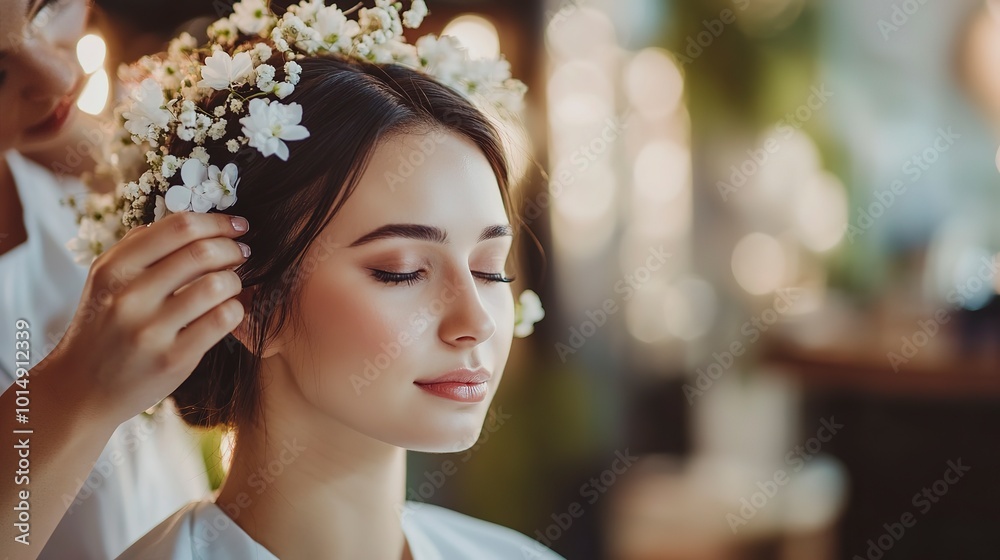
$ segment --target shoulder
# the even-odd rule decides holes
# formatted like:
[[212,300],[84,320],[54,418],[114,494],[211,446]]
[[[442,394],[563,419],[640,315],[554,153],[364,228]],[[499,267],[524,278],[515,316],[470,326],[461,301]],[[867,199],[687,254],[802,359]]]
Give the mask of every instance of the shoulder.
[[218,507],[212,502],[206,500],[189,503],[169,517],[137,541],[116,559],[119,560],[243,560],[250,557],[259,560],[277,560],[273,555],[253,540]]
[[[433,550],[443,559],[472,557],[484,560],[502,559],[563,560],[560,556],[537,541],[515,530],[438,506],[408,500],[402,517],[404,529],[412,548]],[[420,558],[419,552],[415,552],[415,557]]]

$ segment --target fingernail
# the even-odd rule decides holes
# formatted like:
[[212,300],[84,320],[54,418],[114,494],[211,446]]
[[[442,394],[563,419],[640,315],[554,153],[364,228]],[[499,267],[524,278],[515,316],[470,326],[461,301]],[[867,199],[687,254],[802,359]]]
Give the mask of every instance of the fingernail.
[[244,232],[248,231],[249,227],[248,221],[244,217],[233,216],[231,220],[232,225],[235,230],[240,232]]
[[249,246],[241,242],[237,242],[244,258],[248,258],[251,254],[251,250]]

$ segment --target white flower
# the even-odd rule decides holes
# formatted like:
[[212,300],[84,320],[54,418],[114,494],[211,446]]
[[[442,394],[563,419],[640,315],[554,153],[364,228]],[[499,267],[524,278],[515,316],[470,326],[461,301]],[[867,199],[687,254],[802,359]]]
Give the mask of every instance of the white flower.
[[165,108],[166,102],[164,92],[154,78],[147,78],[141,82],[140,86],[132,92],[130,105],[122,114],[126,121],[124,126],[132,134],[144,138],[148,138],[153,135],[159,130],[165,129],[171,120],[172,114]]
[[173,176],[179,168],[179,162],[177,157],[172,155],[163,156],[161,173],[164,178],[169,178]]
[[227,124],[227,119],[221,119],[212,124],[208,131],[208,135],[214,140],[219,140],[225,136]]
[[197,83],[198,87],[206,87],[218,90],[228,90],[234,85],[240,84],[253,72],[253,62],[249,53],[241,52],[232,57],[226,51],[218,50],[205,60],[205,65],[201,67],[202,79]]
[[202,146],[195,146],[191,152],[190,157],[198,160],[207,165],[209,161],[209,155],[206,149]]
[[206,212],[212,208],[214,200],[206,195],[202,185],[208,177],[208,167],[198,159],[193,158],[186,160],[181,169],[181,175],[184,185],[172,185],[165,194],[165,206],[173,213],[191,210],[201,213]]
[[243,101],[236,97],[232,97],[229,102],[230,110],[235,113],[243,112],[244,105]]
[[229,17],[232,21],[243,34],[252,35],[258,34],[265,29],[272,23],[269,10],[264,0],[244,0],[233,5],[234,13]]
[[269,60],[272,56],[273,53],[271,48],[265,42],[261,42],[256,44],[251,52],[252,55],[257,61],[262,62]]
[[360,26],[356,21],[348,19],[338,7],[330,6],[322,9],[316,15],[316,21],[312,26],[319,36],[318,41],[322,44],[312,45],[306,45],[306,51],[312,51],[320,47],[334,52],[346,52],[350,50],[353,39],[361,32]]
[[274,67],[268,64],[261,64],[255,69],[257,87],[262,91],[267,92],[273,87],[274,83],[273,79],[275,75],[276,71]]
[[211,165],[208,169],[208,179],[202,183],[202,191],[205,197],[211,200],[219,210],[224,210],[233,205],[236,201],[236,189],[240,180],[238,176],[238,171],[237,166],[233,163],[229,163],[221,171],[216,165]]
[[514,336],[521,338],[528,336],[532,333],[534,324],[541,320],[545,314],[539,298],[537,294],[531,290],[524,290],[519,297],[519,302],[516,306],[515,313],[516,319],[514,329]]
[[223,18],[216,21],[210,25],[207,31],[208,37],[214,41],[227,45],[232,44],[235,40],[238,33],[237,27],[233,21],[228,18]]
[[278,82],[273,85],[270,91],[276,95],[279,99],[283,99],[289,95],[294,91],[294,86],[289,83],[285,82]]
[[286,74],[286,78],[287,82],[294,86],[298,84],[302,70],[301,66],[296,61],[287,61],[284,66],[284,70]]
[[166,206],[164,197],[158,194],[155,199],[154,214],[154,222],[159,221],[166,213]]
[[258,149],[263,156],[267,157],[276,154],[282,161],[287,161],[289,154],[288,148],[284,141],[300,140],[308,137],[309,133],[306,128],[300,125],[302,113],[302,106],[296,103],[286,105],[276,102],[269,102],[260,98],[250,100],[249,109],[249,116],[240,119],[243,133],[249,138],[249,145]]
[[213,111],[214,116],[219,117],[223,117],[225,114],[226,110],[226,106],[224,104],[216,107]]
[[240,150],[240,145],[238,141],[234,139],[227,140],[226,147],[230,153],[236,153]]
[[420,26],[424,18],[428,13],[426,3],[422,0],[413,0],[410,9],[402,14],[403,24],[407,27],[412,28],[416,28]]

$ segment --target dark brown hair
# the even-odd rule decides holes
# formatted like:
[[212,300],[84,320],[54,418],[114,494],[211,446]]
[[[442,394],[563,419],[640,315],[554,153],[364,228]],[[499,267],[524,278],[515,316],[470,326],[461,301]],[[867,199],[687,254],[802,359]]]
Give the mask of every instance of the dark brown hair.
[[237,203],[226,212],[246,217],[252,227],[241,240],[252,247],[251,257],[237,270],[245,288],[253,287],[245,321],[249,328],[249,349],[230,334],[207,352],[188,379],[171,395],[188,424],[207,427],[225,425],[233,428],[258,422],[260,410],[260,357],[268,341],[295,316],[305,253],[324,227],[336,215],[360,179],[376,146],[396,134],[442,131],[454,133],[471,141],[482,151],[496,175],[508,215],[514,220],[509,191],[508,163],[501,136],[488,117],[464,97],[425,74],[394,64],[377,64],[335,56],[324,56],[301,59],[301,81],[283,103],[297,102],[303,106],[302,124],[311,132],[308,139],[288,143],[291,154],[287,163],[274,156],[263,158],[254,148],[232,155],[221,146],[208,148],[212,161],[218,165],[235,160],[241,172]]

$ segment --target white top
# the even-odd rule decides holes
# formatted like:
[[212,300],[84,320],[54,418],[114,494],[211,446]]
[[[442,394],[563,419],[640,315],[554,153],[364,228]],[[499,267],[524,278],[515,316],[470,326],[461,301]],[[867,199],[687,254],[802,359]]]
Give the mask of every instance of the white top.
[[[51,559],[107,560],[111,559],[185,503],[209,496],[209,486],[198,442],[168,403],[152,415],[138,415],[117,428],[76,498],[38,558]],[[86,192],[86,187],[75,178],[59,177],[12,150],[3,155],[9,164],[23,208],[28,240],[0,256],[0,390],[6,390],[13,382],[15,355],[15,320],[26,319],[30,325],[30,365],[35,366],[54,347],[64,333],[79,304],[88,269],[75,263],[65,244],[76,234],[75,212],[59,202],[68,195]],[[31,485],[41,485],[46,482],[32,477]],[[45,434],[33,434],[31,438],[42,438]]]
[[[401,516],[402,527],[414,560],[514,560],[518,559],[565,560],[538,542],[514,530],[434,505],[407,501]],[[117,560],[277,560],[276,556],[251,538],[219,507],[209,500],[190,503],[166,520],[122,554]]]

